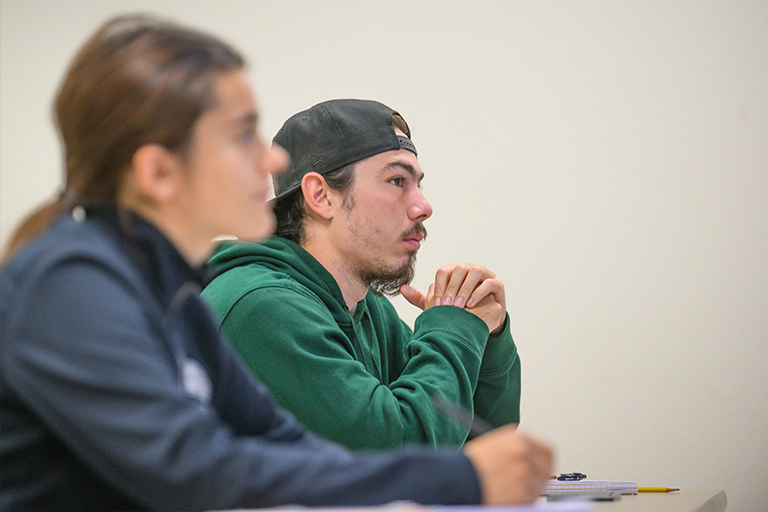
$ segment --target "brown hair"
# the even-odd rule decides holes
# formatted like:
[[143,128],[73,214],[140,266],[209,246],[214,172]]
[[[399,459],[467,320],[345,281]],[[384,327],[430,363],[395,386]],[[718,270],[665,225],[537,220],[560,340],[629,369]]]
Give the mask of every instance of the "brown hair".
[[215,104],[214,79],[224,72],[243,68],[245,59],[230,46],[211,36],[165,21],[142,15],[116,17],[108,21],[88,40],[75,58],[60,88],[55,105],[55,120],[65,148],[66,185],[59,196],[35,211],[18,226],[8,245],[5,260],[20,247],[43,232],[58,214],[77,205],[116,205],[122,175],[130,166],[133,155],[141,146],[151,143],[162,145],[172,151],[185,152],[197,119]]

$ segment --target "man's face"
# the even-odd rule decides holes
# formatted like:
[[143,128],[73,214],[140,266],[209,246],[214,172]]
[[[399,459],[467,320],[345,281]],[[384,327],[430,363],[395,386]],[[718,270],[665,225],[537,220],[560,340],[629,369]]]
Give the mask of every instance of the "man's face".
[[340,207],[336,234],[340,251],[346,267],[358,278],[374,287],[377,292],[392,294],[412,279],[416,253],[426,235],[422,222],[431,216],[432,208],[421,192],[420,183],[424,176],[416,156],[408,150],[394,150],[375,155],[359,162],[356,167],[354,183],[346,193],[345,206]]

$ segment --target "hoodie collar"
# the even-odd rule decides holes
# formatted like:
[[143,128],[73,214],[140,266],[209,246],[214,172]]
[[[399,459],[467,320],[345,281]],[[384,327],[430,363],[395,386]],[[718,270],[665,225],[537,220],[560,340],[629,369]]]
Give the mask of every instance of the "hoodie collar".
[[136,213],[112,208],[101,208],[94,210],[89,207],[87,215],[102,219],[118,230],[125,244],[127,252],[149,284],[160,301],[167,308],[181,289],[193,284],[197,292],[209,282],[211,273],[206,265],[196,268],[190,266],[176,248],[158,228],[143,217]]

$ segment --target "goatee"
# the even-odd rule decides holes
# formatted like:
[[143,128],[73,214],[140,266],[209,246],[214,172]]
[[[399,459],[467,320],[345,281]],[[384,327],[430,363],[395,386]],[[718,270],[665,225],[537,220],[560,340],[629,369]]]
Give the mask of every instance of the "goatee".
[[403,267],[387,272],[382,271],[376,272],[370,272],[361,276],[368,281],[373,292],[379,295],[394,296],[398,294],[401,286],[410,283],[413,279],[415,274],[416,252],[412,251],[409,260]]
[[[410,251],[408,262],[399,268],[395,269],[389,269],[381,267],[374,269],[361,270],[359,275],[363,282],[367,282],[374,293],[379,295],[394,296],[398,294],[401,286],[409,283],[413,280],[415,273],[416,255],[416,251]],[[422,235],[425,241],[427,233],[422,223],[418,223],[401,234],[401,239],[403,240],[416,235]]]

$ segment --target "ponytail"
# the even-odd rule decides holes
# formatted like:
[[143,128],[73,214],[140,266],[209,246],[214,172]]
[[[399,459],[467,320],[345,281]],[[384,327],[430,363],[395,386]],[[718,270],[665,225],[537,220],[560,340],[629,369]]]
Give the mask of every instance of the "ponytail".
[[6,262],[13,254],[31,240],[43,233],[60,213],[64,210],[64,202],[60,196],[41,205],[24,219],[19,225],[13,233],[8,243],[0,260],[0,266]]

